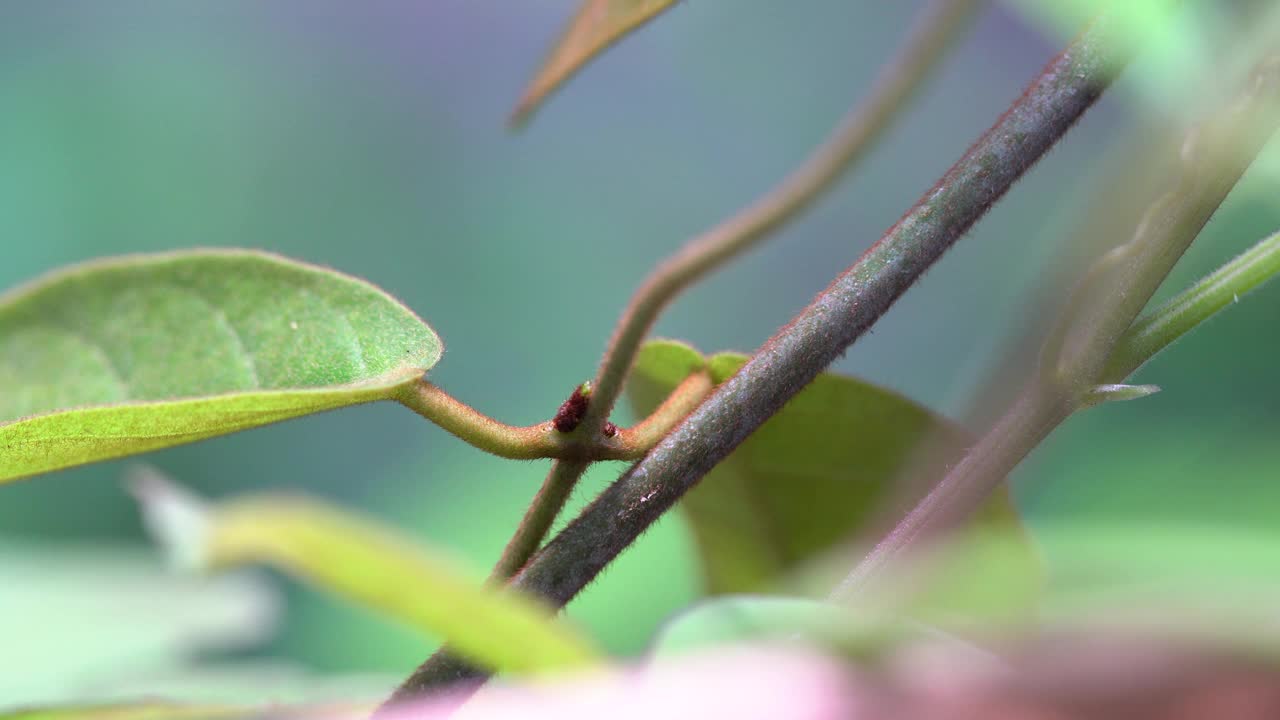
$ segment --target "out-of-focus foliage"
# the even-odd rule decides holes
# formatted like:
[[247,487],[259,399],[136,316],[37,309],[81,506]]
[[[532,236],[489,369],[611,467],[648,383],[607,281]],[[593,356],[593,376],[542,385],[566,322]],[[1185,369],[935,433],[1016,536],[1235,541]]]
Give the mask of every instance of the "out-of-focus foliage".
[[9,541],[0,546],[0,576],[5,580],[0,595],[0,619],[4,624],[5,652],[0,653],[0,694],[4,707],[41,702],[102,700],[116,685],[153,672],[169,672],[191,661],[202,650],[220,649],[230,651],[257,645],[269,638],[279,612],[279,597],[262,579],[236,573],[217,578],[175,577],[164,569],[156,555],[125,547],[49,546]]
[[138,476],[134,485],[150,525],[179,564],[203,570],[215,570],[257,563],[269,564],[298,576],[327,591],[401,621],[431,637],[442,637],[467,659],[494,671],[514,673],[543,673],[592,664],[601,658],[587,641],[564,623],[554,621],[550,610],[529,597],[485,587],[446,556],[409,541],[349,511],[301,497],[249,496],[211,506],[153,473]]
[[785,596],[726,596],[705,601],[674,617],[657,635],[651,650],[659,657],[733,643],[789,640],[823,646],[863,659],[880,657],[916,643],[965,639],[970,650],[986,645],[989,660],[1017,636],[1113,632],[1255,652],[1274,657],[1280,641],[1273,608],[1280,599],[1280,538],[1275,531],[1171,523],[1126,525],[1083,523],[1042,527],[1037,535],[1052,557],[1047,584],[1029,613],[1023,590],[1023,536],[998,532],[972,533],[922,547],[885,573],[871,589],[849,605]]
[[240,717],[248,713],[245,709],[229,706],[204,705],[156,701],[131,703],[104,703],[80,705],[67,704],[35,707],[9,712],[0,712],[0,720],[218,720],[222,718]]
[[[887,509],[904,507],[918,495],[900,484],[914,468],[929,466],[922,453],[945,457],[964,445],[964,433],[953,423],[898,394],[852,378],[827,373],[820,376],[740,446],[680,501],[697,543],[709,593],[758,592],[776,583],[785,575],[867,531],[871,522],[884,520]],[[705,364],[715,383],[723,382],[745,363],[746,356],[725,352],[705,359],[693,347],[674,341],[651,341],[640,351],[627,392],[639,416],[649,413],[692,371]],[[977,526],[1005,530],[1021,526],[1004,490],[987,504]],[[1028,551],[1028,571],[1035,576],[1034,551]]]
[[[742,2],[727,21],[722,2],[691,2],[609,51],[614,55],[555,100],[556,117],[514,140],[502,134],[501,118],[572,4],[259,2],[167,3],[16,3],[0,12],[0,181],[0,287],[13,287],[54,267],[94,257],[195,245],[250,245],[304,257],[374,280],[413,307],[427,308],[457,357],[433,371],[433,380],[497,418],[514,422],[543,421],[571,387],[588,377],[617,312],[646,270],[688,236],[776,180],[869,84],[918,4],[822,0],[778,12],[776,2]],[[1280,308],[1274,293],[1260,293],[1212,322],[1140,372],[1166,391],[1140,403],[1102,407],[1074,419],[1014,477],[1016,496],[1035,527],[1060,519],[1262,525],[1273,524],[1280,404],[1273,363],[1280,337],[1266,332]],[[1064,41],[1004,4],[994,4],[885,144],[812,214],[675,305],[658,331],[712,347],[755,347],[891,224],[1006,105]],[[1148,104],[1150,83],[1129,72],[1054,154],[927,276],[837,367],[960,418],[971,391],[1020,325],[1035,326],[1060,229],[1081,211],[1076,199]],[[545,464],[512,464],[489,458],[385,404],[350,409],[160,453],[153,460],[170,472],[221,493],[268,486],[302,486],[393,520],[483,566],[492,562],[540,480]],[[675,515],[664,521],[568,609],[615,650],[633,652],[648,641],[658,620],[697,593],[688,532]],[[5,488],[0,495],[0,533],[105,540],[140,537],[133,508],[116,486],[120,466],[107,463]],[[289,587],[289,613],[268,651],[331,670],[375,668],[401,673],[423,657],[422,639],[321,596]],[[1168,285],[1176,291],[1279,225],[1270,151],[1216,217]],[[48,629],[67,613],[43,590],[23,614],[0,616],[0,635],[27,650],[62,649]],[[577,494],[573,512],[616,472],[603,465]],[[2,569],[0,597],[39,578]],[[1142,59],[1137,68],[1162,66],[1172,87],[1185,73]],[[111,622],[93,630],[122,649]],[[1049,544],[1050,567],[1062,548]]]

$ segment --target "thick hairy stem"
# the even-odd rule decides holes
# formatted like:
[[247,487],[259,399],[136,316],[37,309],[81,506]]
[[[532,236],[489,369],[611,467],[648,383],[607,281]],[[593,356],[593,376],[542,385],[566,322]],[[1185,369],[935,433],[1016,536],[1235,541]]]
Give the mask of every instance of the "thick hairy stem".
[[[1131,54],[1129,44],[1109,16],[1104,16],[1041,73],[1028,89],[927,194],[856,263],[841,276],[639,462],[613,484],[513,578],[512,585],[563,606],[726,455],[854,342],[1072,126],[1102,93]],[[451,682],[477,676],[446,653],[439,653],[415,672],[397,696],[409,697]]]
[[[585,434],[600,434],[621,391],[639,348],[662,309],[687,287],[773,233],[816,201],[866,152],[916,90],[983,1],[979,0],[933,0],[917,21],[899,53],[886,64],[869,97],[850,111],[826,140],[794,172],[765,196],[693,239],[651,273],[624,310],[600,365],[587,409],[579,421]],[[548,528],[586,466],[576,461],[566,467],[555,463],[525,518],[535,524],[519,527],[500,563],[501,570],[524,564],[518,553],[535,550]],[[647,448],[667,431],[662,424],[646,421],[633,429],[630,446]],[[437,683],[421,677],[422,667],[404,685],[396,698],[412,696],[412,687],[429,687]],[[625,429],[619,434],[627,441]],[[661,407],[655,416],[663,416]]]

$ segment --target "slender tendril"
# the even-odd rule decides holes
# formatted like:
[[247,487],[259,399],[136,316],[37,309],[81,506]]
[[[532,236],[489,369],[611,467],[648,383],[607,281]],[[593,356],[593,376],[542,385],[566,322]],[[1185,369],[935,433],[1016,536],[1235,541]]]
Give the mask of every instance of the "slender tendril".
[[[641,344],[663,308],[688,286],[770,235],[817,200],[865,153],[911,96],[981,4],[981,0],[934,0],[916,21],[899,53],[886,65],[867,100],[851,109],[828,137],[799,168],[766,195],[695,238],[661,264],[644,281],[621,316],[599,368],[589,404],[581,420],[582,433],[600,433],[618,397]],[[519,527],[507,550],[523,549],[534,553],[586,467],[575,462],[576,474],[554,464],[533,504],[560,503],[552,507],[531,507],[525,518],[544,528],[541,536],[532,528]],[[644,422],[634,430],[646,432],[645,437],[633,439],[634,445],[648,447],[670,427]],[[504,555],[500,565],[506,567],[521,566],[529,558]]]
[[1170,344],[1218,312],[1236,302],[1246,294],[1280,273],[1280,232],[1269,236],[1163,305],[1136,320],[1119,342],[1103,373],[1103,379],[1113,382],[1126,378]]
[[[1110,16],[1104,16],[1041,73],[1028,89],[919,202],[864,255],[645,456],[614,483],[523,567],[510,584],[562,607],[746,437],[851,345],[1061,137],[1101,94],[1129,58],[1133,47]],[[411,699],[450,683],[483,676],[443,649],[412,673],[388,703]]]
[[696,237],[660,265],[645,280],[621,315],[594,381],[593,401],[583,421],[590,428],[598,428],[610,414],[640,347],[662,309],[682,291],[729,260],[759,243],[818,200],[877,140],[903,105],[921,86],[926,77],[981,4],[981,0],[934,0],[915,22],[899,52],[885,65],[865,102],[856,103],[822,144],[793,172],[763,197]]
[[[621,316],[599,368],[581,430],[570,434],[575,444],[582,433],[595,434],[601,447],[612,439],[601,433],[642,343],[662,309],[691,284],[767,237],[818,199],[870,147],[925,78],[983,0],[934,0],[913,26],[900,52],[886,65],[866,102],[857,104],[800,167],[765,196],[695,238],[655,269],[639,288]],[[414,388],[402,402],[471,444],[508,458],[561,457],[573,455],[562,440],[543,425],[521,428],[503,425],[445,396],[427,383]],[[568,456],[565,465],[555,463],[495,568],[492,579],[508,577],[536,551],[588,464]],[[671,427],[662,422],[664,406],[631,431],[621,430],[619,443],[635,448],[649,448]]]
[[561,510],[567,502],[574,486],[589,465],[589,461],[557,461],[553,466],[542,486],[527,510],[516,531],[505,547],[490,576],[490,582],[503,585],[518,572],[539,547]]

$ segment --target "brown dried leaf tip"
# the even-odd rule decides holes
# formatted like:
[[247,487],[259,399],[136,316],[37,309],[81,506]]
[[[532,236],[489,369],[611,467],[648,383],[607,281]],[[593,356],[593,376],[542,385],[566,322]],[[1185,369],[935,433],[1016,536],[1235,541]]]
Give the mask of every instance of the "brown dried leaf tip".
[[590,383],[586,382],[576,387],[572,394],[559,408],[552,420],[553,425],[557,431],[564,433],[572,432],[580,423],[587,410],[591,391]]

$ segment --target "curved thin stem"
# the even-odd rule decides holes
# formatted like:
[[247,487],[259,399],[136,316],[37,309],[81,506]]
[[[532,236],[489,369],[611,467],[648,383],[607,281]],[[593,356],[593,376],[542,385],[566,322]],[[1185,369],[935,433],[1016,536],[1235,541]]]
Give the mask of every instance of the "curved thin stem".
[[477,448],[501,457],[513,459],[534,459],[559,456],[568,446],[565,435],[556,431],[550,422],[521,427],[504,424],[476,410],[425,379],[408,386],[396,399],[407,407],[443,429]]
[[560,432],[551,421],[528,426],[513,426],[502,423],[458,400],[439,387],[423,379],[407,386],[395,399],[415,412],[478,449],[509,459],[536,459],[551,458],[570,461],[574,464],[600,460],[636,460],[646,452],[706,395],[710,388],[710,381],[691,376],[650,416],[632,428],[617,429],[613,435],[591,439],[578,432]]
[[805,162],[766,195],[695,238],[656,268],[644,281],[619,320],[595,378],[592,404],[583,420],[589,429],[601,427],[615,404],[641,344],[663,308],[697,280],[758,243],[814,203],[856,162],[882,133],[905,102],[909,99],[974,13],[982,0],[934,0],[916,21],[901,49],[885,66],[866,101],[855,106]]
[[[555,463],[489,577],[492,582],[505,582],[519,571],[538,549],[550,528],[568,500],[577,481],[589,466],[589,461],[562,461]],[[632,428],[618,430],[617,438],[624,447],[648,450],[677,423],[696,407],[709,394],[713,383],[707,372],[697,372],[685,379],[649,417]]]
[[1170,344],[1218,312],[1230,305],[1280,272],[1280,232],[1269,236],[1163,305],[1136,320],[1118,343],[1103,373],[1103,380],[1114,381],[1127,377]]
[[679,384],[661,405],[657,408],[645,419],[633,427],[618,430],[618,435],[624,446],[648,450],[657,444],[665,434],[696,408],[710,393],[713,387],[713,380],[707,372],[700,371],[692,374]]
[[[758,242],[813,203],[879,137],[897,111],[914,92],[979,6],[982,0],[933,0],[911,31],[902,50],[885,66],[869,98],[847,114],[830,137],[791,175],[765,197],[696,238],[653,271],[633,297],[619,321],[597,373],[592,400],[582,421],[587,433],[600,433],[618,397],[640,346],[662,309],[679,293],[707,273]],[[550,523],[542,518],[556,515],[585,467],[555,464],[526,517],[536,520],[530,528],[517,528],[521,551],[539,545]],[[438,653],[413,672],[387,702],[387,707],[471,673],[446,653]],[[519,564],[503,560],[504,570]]]
[[524,566],[540,546],[555,520],[567,502],[577,481],[589,466],[589,461],[557,461],[553,466],[542,486],[528,508],[515,533],[506,545],[500,558],[491,572],[490,581],[496,584],[504,584]]
[[[512,579],[511,585],[563,606],[743,440],[854,342],[1061,137],[1101,94],[1129,58],[1133,49],[1109,15],[1102,18],[1040,74],[1028,89],[919,202],[866,253],[645,456],[598,497]],[[392,702],[418,696],[446,684],[481,676],[443,649],[415,671],[396,692]]]
[[[661,310],[688,286],[777,230],[819,198],[873,144],[903,105],[908,100],[981,4],[981,0],[935,0],[916,21],[903,46],[878,77],[870,97],[848,112],[831,134],[794,172],[766,195],[695,238],[655,269],[638,289],[619,320],[597,373],[589,404],[581,422],[582,432],[599,434],[617,399],[641,345]],[[575,463],[568,469],[554,465],[533,504],[561,502],[554,507],[531,507],[525,518],[538,520],[544,530],[551,522],[541,523],[543,516],[557,513],[586,466]],[[671,427],[658,422],[665,414],[661,407],[649,419],[632,430],[629,445],[648,449]],[[522,525],[508,547],[535,548],[543,538],[528,541],[536,533]],[[517,558],[504,556],[501,566],[509,568]],[[629,430],[619,432],[620,436],[627,439]],[[674,414],[682,418],[689,410]],[[562,488],[548,493],[550,487]]]

